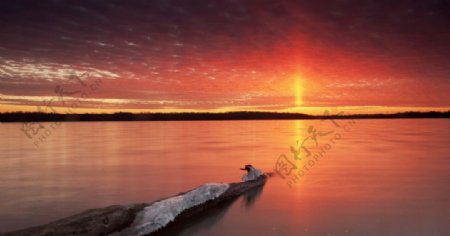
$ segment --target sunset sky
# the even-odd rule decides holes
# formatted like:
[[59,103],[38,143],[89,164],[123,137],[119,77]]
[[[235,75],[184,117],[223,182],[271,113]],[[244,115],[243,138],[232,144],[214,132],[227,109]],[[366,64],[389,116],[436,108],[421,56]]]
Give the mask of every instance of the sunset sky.
[[0,1],[0,111],[34,111],[51,101],[51,106],[58,112],[68,112],[67,106],[77,106],[70,112],[112,112],[117,111],[150,112],[199,111],[215,112],[244,110],[261,111],[298,112],[316,114],[330,108],[355,113],[392,112],[410,110],[450,110],[450,2],[445,0],[417,1],[340,0],[336,1],[226,0],[169,1],[165,0],[138,1]]

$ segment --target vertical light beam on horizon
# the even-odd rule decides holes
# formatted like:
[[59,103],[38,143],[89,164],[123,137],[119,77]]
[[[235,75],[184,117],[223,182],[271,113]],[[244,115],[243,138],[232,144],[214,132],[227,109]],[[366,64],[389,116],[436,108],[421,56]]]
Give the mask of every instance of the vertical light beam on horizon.
[[302,95],[303,97],[303,88],[301,75],[297,73],[294,77],[294,89],[295,95],[294,93],[295,101],[295,106],[302,106],[303,104]]

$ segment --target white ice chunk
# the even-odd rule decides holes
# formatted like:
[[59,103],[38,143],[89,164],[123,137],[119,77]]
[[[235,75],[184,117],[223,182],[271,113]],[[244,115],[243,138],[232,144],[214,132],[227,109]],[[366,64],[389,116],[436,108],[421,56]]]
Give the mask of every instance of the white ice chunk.
[[261,170],[257,169],[252,166],[250,166],[250,171],[242,177],[242,181],[244,182],[257,179],[257,178],[263,174],[263,172]]
[[183,194],[156,202],[149,206],[145,207],[142,211],[137,214],[135,219],[131,226],[120,232],[112,235],[145,235],[156,231],[165,226],[170,222],[174,220],[176,216],[185,210],[208,201],[216,198],[222,194],[228,189],[229,185],[224,183],[209,183]]

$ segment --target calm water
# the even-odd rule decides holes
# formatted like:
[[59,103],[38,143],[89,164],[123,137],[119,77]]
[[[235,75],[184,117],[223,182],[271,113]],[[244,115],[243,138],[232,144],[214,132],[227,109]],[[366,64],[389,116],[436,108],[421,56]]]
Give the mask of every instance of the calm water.
[[[359,120],[345,132],[341,127],[346,121],[340,121],[341,129],[328,121],[219,121],[153,122],[104,122],[64,123],[57,127],[37,149],[21,130],[21,124],[1,124],[0,161],[0,232],[44,223],[91,208],[137,202],[149,202],[194,188],[206,182],[226,182],[239,181],[242,173],[238,168],[249,163],[266,171],[272,171],[279,156],[284,153],[289,160],[294,158],[289,148],[309,135],[308,129],[311,125],[317,129],[317,147],[324,145],[338,132],[342,137],[330,145],[330,149],[290,187],[286,184],[296,171],[286,178],[271,177],[264,188],[256,190],[226,206],[188,224],[177,233],[183,235],[450,235],[450,119],[423,119],[419,120]],[[291,162],[300,169],[313,157]],[[314,153],[318,151],[313,141],[308,150]]]

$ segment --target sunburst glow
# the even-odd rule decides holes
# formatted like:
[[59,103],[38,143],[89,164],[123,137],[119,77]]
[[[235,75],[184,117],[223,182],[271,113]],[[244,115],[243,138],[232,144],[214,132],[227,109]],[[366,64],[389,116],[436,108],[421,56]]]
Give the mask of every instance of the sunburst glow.
[[294,93],[295,101],[295,106],[302,106],[303,104],[303,98],[302,100],[303,92],[304,88],[303,90],[302,78],[300,74],[298,72],[294,77],[294,87],[295,95]]

